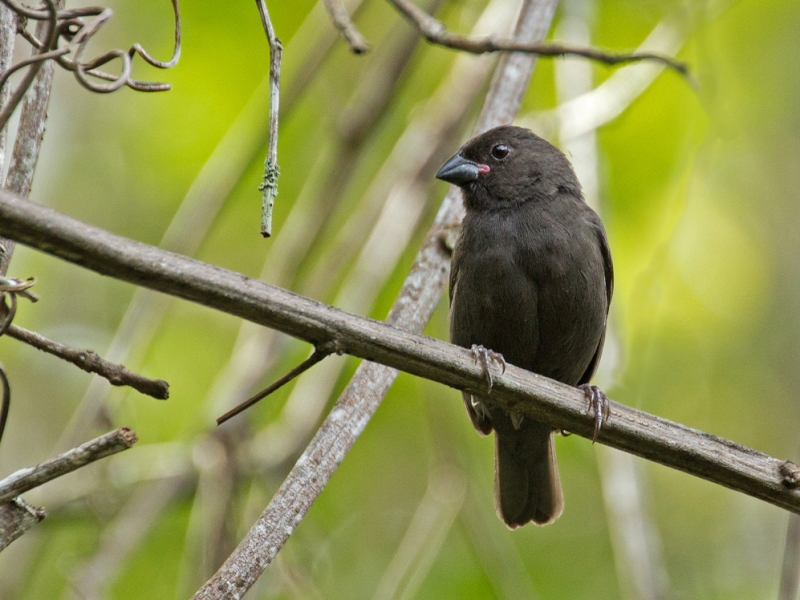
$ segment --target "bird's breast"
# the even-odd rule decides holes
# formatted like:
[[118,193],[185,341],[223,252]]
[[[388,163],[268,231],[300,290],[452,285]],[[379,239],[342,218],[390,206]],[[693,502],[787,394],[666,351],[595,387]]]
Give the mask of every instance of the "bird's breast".
[[454,256],[454,267],[457,271],[451,311],[451,338],[453,342],[468,347],[477,343],[503,354],[508,362],[573,385],[579,381],[597,349],[604,329],[607,310],[603,260],[596,238],[578,224],[550,222],[545,219],[520,219],[520,215],[497,215],[493,219],[467,220]]

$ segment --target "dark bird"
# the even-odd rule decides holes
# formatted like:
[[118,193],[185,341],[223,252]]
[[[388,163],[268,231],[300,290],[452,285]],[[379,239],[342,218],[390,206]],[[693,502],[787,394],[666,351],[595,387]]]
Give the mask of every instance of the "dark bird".
[[[600,360],[613,284],[613,266],[604,227],[596,213],[583,200],[580,184],[566,156],[555,147],[527,129],[503,125],[468,141],[439,171],[436,177],[461,187],[467,212],[453,255],[450,279],[450,334],[452,343],[471,349],[483,366],[491,387],[490,362],[508,363],[585,390],[595,415],[595,438],[607,413],[607,399],[596,387],[587,385]],[[540,526],[554,521],[563,511],[563,498],[556,464],[553,427],[484,403],[482,398],[463,392],[465,406],[475,428],[485,435],[495,430],[495,502],[498,516],[512,529],[532,521]]]

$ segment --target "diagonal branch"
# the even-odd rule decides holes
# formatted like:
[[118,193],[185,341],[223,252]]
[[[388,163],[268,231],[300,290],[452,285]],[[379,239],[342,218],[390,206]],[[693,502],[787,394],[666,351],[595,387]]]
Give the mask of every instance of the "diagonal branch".
[[77,366],[88,373],[95,373],[108,380],[114,386],[129,386],[142,393],[160,400],[166,400],[169,396],[169,383],[160,379],[151,379],[130,371],[123,365],[112,363],[102,358],[92,351],[72,348],[47,338],[39,334],[15,325],[11,325],[6,332],[8,336],[30,345],[39,350],[58,357]]
[[311,356],[269,386],[227,412],[217,419],[217,425],[220,425],[227,421],[276,391],[293,380],[328,356],[336,351],[335,342],[330,344],[323,344],[315,348]]
[[688,76],[688,69],[685,64],[670,57],[648,52],[622,53],[611,53],[596,49],[571,46],[562,44],[521,41],[490,36],[479,38],[464,36],[450,32],[444,25],[409,0],[388,0],[392,5],[412,23],[429,42],[448,48],[478,54],[497,52],[522,52],[551,57],[564,56],[578,56],[610,65],[622,64],[647,60],[661,63],[671,68],[684,76]]
[[354,25],[349,15],[339,0],[322,0],[329,13],[334,26],[338,29],[353,53],[360,54],[367,52],[369,47],[366,41]]
[[137,442],[137,435],[126,426],[94,439],[44,462],[36,466],[19,470],[0,481],[0,503],[6,502],[23,493],[48,482],[108,456],[130,448]]
[[[485,375],[468,350],[441,341],[400,330],[388,324],[357,316],[233,272],[115,235],[14,196],[0,190],[0,234],[108,276],[177,296],[281,331],[314,344],[335,340],[343,352],[438,382],[451,387],[477,393],[485,392]],[[800,514],[800,467],[741,445],[613,402],[610,418],[600,434],[599,442],[734,489]],[[582,391],[509,365],[505,374],[497,376],[489,401],[551,425],[555,429],[566,429],[589,439],[594,431]],[[330,418],[359,433],[367,423],[368,415],[352,421],[346,420],[353,408],[336,404]],[[303,467],[312,474],[315,465],[311,461]],[[0,484],[0,500],[6,497]]]

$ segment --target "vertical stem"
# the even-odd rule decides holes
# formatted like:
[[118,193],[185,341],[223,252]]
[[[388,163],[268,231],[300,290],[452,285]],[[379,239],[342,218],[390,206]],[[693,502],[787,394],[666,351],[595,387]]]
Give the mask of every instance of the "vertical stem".
[[279,169],[277,157],[279,107],[280,95],[280,73],[282,53],[282,43],[276,36],[271,22],[265,0],[256,0],[264,29],[267,36],[270,50],[270,118],[268,150],[262,184],[259,188],[262,192],[262,212],[261,233],[265,238],[272,235],[272,219],[274,200],[278,193],[277,182],[279,174]]
[[[29,195],[43,137],[55,65],[53,61],[46,61],[41,67],[25,96],[23,102],[18,130],[5,187],[19,196],[25,197]],[[0,238],[0,275],[4,275],[7,271],[15,245],[13,241]],[[48,30],[48,21],[40,21],[37,25],[36,32],[37,38],[42,39]],[[57,9],[63,8],[66,0],[56,0],[55,5]]]

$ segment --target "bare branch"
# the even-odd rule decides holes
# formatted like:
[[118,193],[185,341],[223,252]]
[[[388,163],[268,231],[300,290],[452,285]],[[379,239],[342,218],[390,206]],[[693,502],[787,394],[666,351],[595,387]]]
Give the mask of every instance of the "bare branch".
[[658,62],[667,66],[685,76],[689,75],[687,65],[670,57],[659,54],[642,52],[632,53],[611,53],[591,48],[576,47],[560,44],[544,44],[539,42],[533,43],[492,37],[474,38],[452,33],[439,21],[432,17],[409,0],[389,0],[420,32],[429,42],[448,48],[478,54],[496,52],[522,52],[551,57],[562,56],[579,56],[610,65],[622,64],[646,60]]
[[[51,209],[15,197],[0,190],[0,233],[96,272],[167,293],[259,323],[316,344],[335,340],[343,352],[477,394],[486,389],[482,368],[474,362],[470,351],[441,341],[403,331],[385,323],[359,317],[239,274],[115,235],[71,219]],[[800,512],[799,467],[723,439],[612,402],[611,417],[599,436],[600,442],[701,477],[793,511]],[[592,419],[587,415],[585,395],[579,390],[509,365],[505,374],[497,377],[489,400],[504,408],[521,412],[537,420],[590,438],[593,432]],[[366,423],[364,417],[343,420],[342,411],[353,407],[336,406],[334,419],[360,431]],[[0,484],[0,501],[5,498]]]
[[[55,64],[51,61],[42,67],[23,102],[17,134],[5,187],[19,196],[27,197],[30,191],[43,137]],[[5,275],[13,247],[0,259],[0,272]],[[40,37],[46,31],[47,23],[39,22],[36,32]],[[63,7],[63,0],[59,0],[56,6]]]
[[349,15],[339,0],[323,0],[326,7],[336,28],[338,29],[353,53],[360,54],[367,52],[369,47],[366,41],[354,25]]
[[137,435],[126,426],[94,439],[42,463],[34,467],[25,468],[14,473],[0,481],[0,503],[8,501],[23,493],[59,477],[85,466],[90,463],[132,447],[137,441]]
[[[0,5],[0,73],[4,72],[10,68],[12,64],[14,47],[17,27],[17,17],[13,11],[4,5]],[[6,162],[6,149],[8,138],[8,128],[3,128],[0,132],[0,173],[3,172]],[[10,96],[10,88],[4,87],[0,92],[0,106],[3,106],[8,100]],[[0,240],[0,262],[2,262],[3,250],[2,245],[5,240]],[[2,179],[2,175],[0,175],[0,182]]]
[[70,347],[49,339],[39,334],[11,324],[7,332],[9,336],[32,346],[37,349],[60,358],[77,366],[88,373],[95,373],[108,380],[114,386],[129,386],[144,394],[160,400],[166,400],[169,396],[169,383],[160,379],[151,379],[130,371],[125,366],[106,361],[91,350],[81,350]]
[[43,509],[34,507],[30,505],[20,498],[16,498],[8,502],[0,505],[0,551],[4,550],[8,545],[23,535],[29,529],[46,517],[46,513]]
[[282,43],[276,36],[269,15],[265,0],[256,0],[265,32],[268,40],[270,52],[270,120],[268,149],[262,183],[259,188],[262,192],[262,214],[261,233],[265,238],[272,235],[272,216],[274,200],[278,193],[277,180],[280,172],[277,157],[278,131],[280,91],[280,74],[282,50]]
[[[27,91],[43,64],[44,60],[36,60],[29,64],[29,68],[18,85],[0,111],[0,129],[5,126],[15,109]],[[34,58],[48,53],[55,48],[58,36],[57,6],[53,0],[44,0],[47,7],[46,28],[43,43],[35,54]],[[9,0],[3,0],[7,5]],[[13,10],[14,6],[9,5]]]

